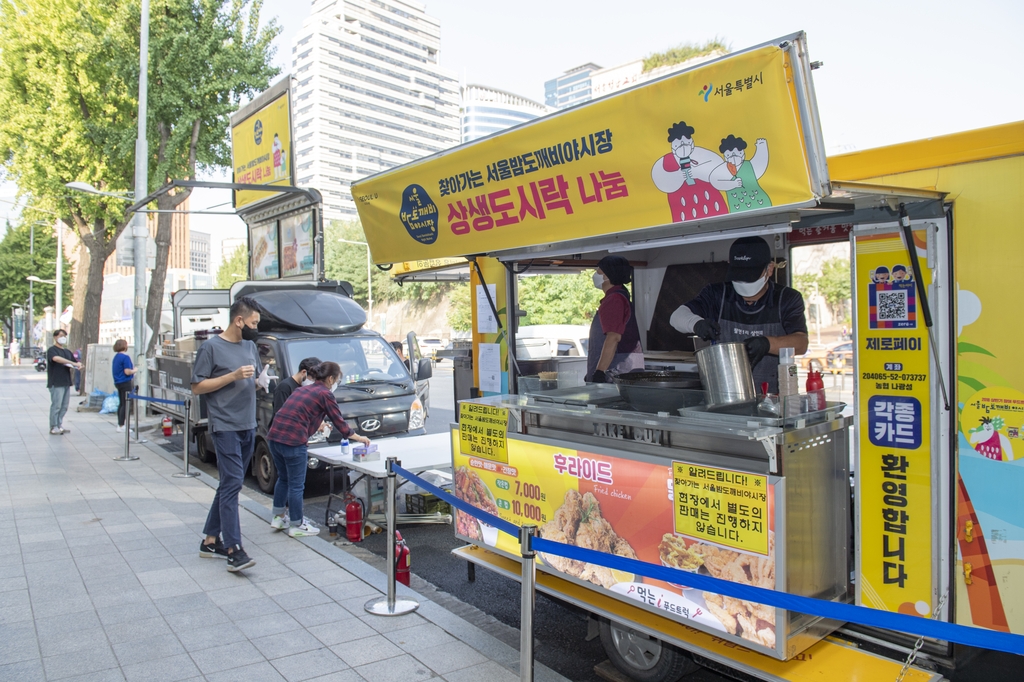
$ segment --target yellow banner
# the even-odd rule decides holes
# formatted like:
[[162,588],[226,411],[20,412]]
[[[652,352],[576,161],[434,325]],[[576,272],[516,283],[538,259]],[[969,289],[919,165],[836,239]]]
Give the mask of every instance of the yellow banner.
[[508,409],[467,402],[461,402],[460,406],[459,425],[461,452],[499,462],[508,463],[507,441]]
[[[932,409],[930,379],[931,373],[927,331],[919,309],[917,293],[907,252],[898,235],[856,237],[857,354],[860,462],[858,469],[860,573],[857,580],[859,604],[878,609],[928,617],[932,610],[932,532],[930,423]],[[919,253],[926,287],[931,283],[924,254],[922,232]]]
[[353,184],[353,193],[374,261],[380,264],[481,253],[749,212],[806,202],[814,198],[796,96],[790,85],[795,77],[785,51],[768,45],[533,122],[508,132]]
[[766,476],[679,462],[673,462],[673,483],[675,510],[675,529],[677,533],[765,556],[769,555],[768,496],[768,480]]
[[[231,133],[234,182],[245,184],[292,185],[292,150],[288,91],[286,91],[271,102],[233,127]],[[256,191],[235,191],[235,208],[241,207],[276,195],[272,193]]]
[[464,258],[443,258],[439,259],[430,259],[404,262],[395,264],[395,267],[390,271],[390,275],[393,277],[410,273],[444,268],[460,264],[465,265],[468,261]]

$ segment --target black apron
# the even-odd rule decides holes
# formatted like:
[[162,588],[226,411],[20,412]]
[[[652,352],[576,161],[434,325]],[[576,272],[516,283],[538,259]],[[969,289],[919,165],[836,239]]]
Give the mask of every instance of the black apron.
[[[630,303],[630,317],[626,324],[626,328],[617,346],[615,354],[607,371],[610,374],[621,374],[636,370],[644,370],[644,360],[635,313],[627,290],[621,286],[616,286],[608,291],[607,296],[615,294],[624,296]],[[599,314],[595,313],[590,329],[587,354],[587,372],[586,379],[590,380],[597,368],[604,344],[605,334],[601,325]]]
[[[735,291],[731,284],[727,283],[724,288],[718,322],[721,330],[719,341],[724,342],[743,342],[755,336],[778,337],[787,335],[782,323],[780,302],[782,290],[772,282],[762,298],[749,306]],[[779,386],[778,377],[779,357],[775,355],[765,355],[752,369],[756,392],[760,393],[762,383],[768,382],[769,392],[777,395]]]

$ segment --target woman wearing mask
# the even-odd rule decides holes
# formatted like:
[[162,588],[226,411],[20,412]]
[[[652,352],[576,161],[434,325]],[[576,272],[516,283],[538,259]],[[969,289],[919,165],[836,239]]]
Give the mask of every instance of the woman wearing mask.
[[775,283],[772,278],[775,268],[770,245],[761,237],[745,237],[737,240],[731,244],[726,282],[709,284],[700,291],[695,299],[679,307],[670,317],[670,324],[681,333],[693,333],[707,341],[744,342],[751,365],[755,386],[759,390],[763,383],[769,384],[769,393],[778,393],[779,349],[787,347],[793,348],[795,355],[804,355],[809,344],[802,296],[794,289]]
[[631,371],[644,369],[644,361],[639,332],[629,293],[625,286],[631,281],[632,268],[624,257],[610,255],[601,259],[593,277],[595,286],[605,293],[592,322],[589,336],[587,381],[594,383],[608,383],[608,373],[621,374]]
[[[308,369],[306,377],[314,382],[295,389],[275,416],[267,437],[278,475],[274,493],[272,528],[279,530],[287,529],[290,536],[299,537],[318,534],[320,529],[303,516],[303,497],[307,463],[307,441],[319,428],[325,418],[330,420],[343,437],[369,445],[369,439],[355,434],[343,419],[333,392],[341,377],[341,369],[336,362],[324,362]],[[284,512],[287,505],[288,517]]]
[[114,383],[117,390],[119,402],[117,416],[118,422],[117,433],[124,433],[127,413],[127,401],[126,396],[132,389],[132,377],[136,373],[130,356],[126,353],[128,346],[126,340],[118,339],[113,346],[115,354],[112,363],[112,370]]

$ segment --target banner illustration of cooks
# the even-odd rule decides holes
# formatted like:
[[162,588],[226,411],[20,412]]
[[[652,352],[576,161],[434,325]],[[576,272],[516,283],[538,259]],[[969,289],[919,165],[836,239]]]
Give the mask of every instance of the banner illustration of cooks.
[[[858,605],[929,618],[933,608],[933,572],[931,462],[932,370],[926,327],[918,309],[916,288],[904,243],[897,234],[855,237],[858,365],[857,374],[859,457],[858,468],[859,536]],[[931,278],[923,246],[924,232],[915,232],[915,242],[922,241],[918,251],[926,287]]]
[[[455,493],[459,498],[514,524],[537,524],[543,538],[609,553],[775,589],[774,520],[774,485],[768,477],[680,462],[654,464],[617,456],[534,442],[509,433],[503,449],[495,447],[489,455],[476,437],[470,441],[453,429]],[[777,609],[542,553],[540,560],[544,569],[641,605],[669,618],[775,655]],[[466,514],[456,511],[456,533],[465,539],[518,557],[518,541]],[[480,436],[480,425],[474,422],[469,431]]]
[[[286,88],[283,93],[258,110],[232,126],[231,135],[234,182],[243,184],[292,185],[292,140],[290,124],[289,92]],[[235,207],[238,208],[276,196],[272,192],[246,191],[235,191]]]
[[732,55],[639,87],[522,125],[514,129],[354,183],[353,192],[374,260],[379,264],[475,254],[730,215],[790,205],[805,205],[821,195],[828,182],[812,173],[807,145],[820,131],[803,129],[791,53],[775,44]]

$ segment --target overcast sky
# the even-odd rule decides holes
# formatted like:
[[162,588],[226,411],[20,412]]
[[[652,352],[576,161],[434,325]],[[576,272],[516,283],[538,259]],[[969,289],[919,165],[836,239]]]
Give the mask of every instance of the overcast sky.
[[[682,3],[677,0],[641,0],[637,2],[585,0],[429,0],[426,11],[440,20],[442,29],[441,63],[465,81],[500,88],[537,100],[543,100],[543,82],[587,61],[609,68],[685,42],[701,42],[717,36],[736,50],[800,30],[807,31],[811,59],[825,62],[813,75],[826,146],[830,153],[868,148],[1024,119],[1024,89],[1018,72],[1024,61],[1024,0],[928,0],[864,0],[852,2],[733,0],[727,3]],[[265,0],[264,17],[276,16],[282,27],[275,60],[285,73],[290,66],[291,40],[309,13],[310,0]],[[214,262],[218,262],[218,242],[225,237],[245,235],[239,220],[193,215],[193,229],[214,233]],[[222,193],[204,192],[195,195],[193,209],[226,201]],[[8,212],[13,187],[0,188],[0,216]]]

